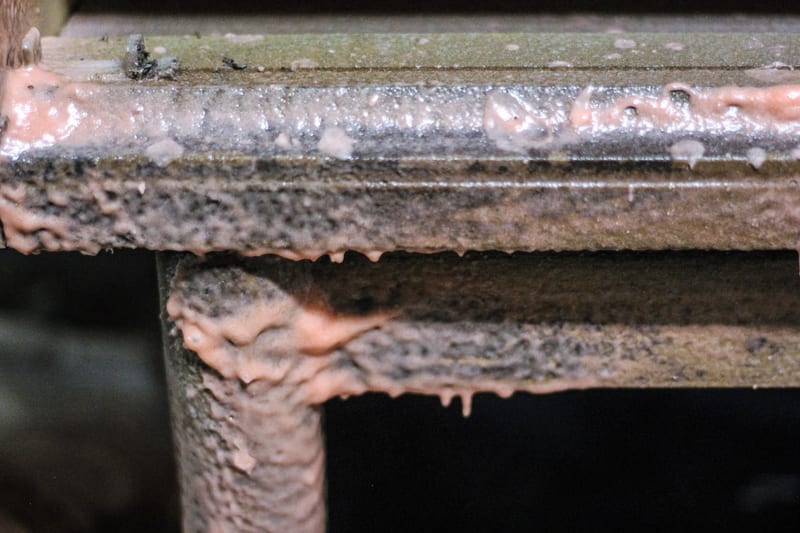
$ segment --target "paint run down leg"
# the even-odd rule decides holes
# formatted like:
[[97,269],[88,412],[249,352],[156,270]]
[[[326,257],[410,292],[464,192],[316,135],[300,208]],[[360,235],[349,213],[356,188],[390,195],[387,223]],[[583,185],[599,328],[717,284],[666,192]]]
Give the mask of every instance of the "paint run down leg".
[[[279,385],[258,381],[247,384],[237,379],[228,379],[199,361],[196,354],[181,347],[181,341],[165,331],[166,364],[182,495],[183,530],[189,532],[282,532],[319,533],[325,530],[324,479],[324,448],[321,427],[321,409],[298,399],[294,386]],[[162,263],[161,267],[170,270],[171,266]]]
[[183,531],[235,532],[290,531],[313,533],[324,531],[325,513],[323,492],[324,474],[324,453],[319,408],[292,400],[292,390],[287,387],[275,387],[257,383],[247,386],[236,380],[222,378],[210,368],[198,369],[196,382],[172,389],[173,394],[183,394],[184,398],[173,400],[182,404],[184,412],[176,416],[176,440],[180,443],[181,481],[183,488]]

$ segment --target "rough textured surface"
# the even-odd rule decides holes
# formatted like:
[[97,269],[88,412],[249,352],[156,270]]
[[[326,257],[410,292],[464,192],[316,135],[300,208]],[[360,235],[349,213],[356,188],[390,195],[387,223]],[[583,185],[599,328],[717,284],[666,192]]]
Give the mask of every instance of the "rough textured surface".
[[[320,408],[309,405],[297,397],[295,384],[287,383],[279,385],[257,382],[247,385],[237,380],[226,379],[199,361],[195,354],[182,349],[180,340],[170,333],[171,325],[166,322],[164,334],[168,383],[181,487],[184,531],[242,532],[271,531],[323,532],[325,527],[324,486],[324,459]],[[173,277],[173,265],[163,260],[160,265],[160,279]]]
[[[334,367],[350,366],[363,378],[372,372],[388,378],[402,392],[404,378],[451,379],[454,387],[487,377],[508,379],[514,387],[589,377],[599,385],[664,385],[683,382],[679,370],[688,367],[702,371],[682,384],[734,385],[789,384],[798,382],[792,327],[800,317],[790,287],[797,287],[794,261],[766,263],[757,256],[684,254],[654,260],[650,254],[619,257],[614,255],[472,254],[461,260],[451,253],[432,256],[391,255],[374,264],[354,253],[343,264],[294,262],[273,258],[240,261],[217,257],[185,263],[172,292],[182,307],[217,321],[234,316],[246,321],[254,305],[263,301],[324,310],[338,317],[368,316],[380,312],[392,313],[393,318],[326,352]],[[762,343],[777,346],[767,366],[784,365],[781,372],[765,372],[763,366],[749,371],[747,361],[753,357],[749,337],[770,339]],[[259,358],[265,355],[248,347],[250,341],[235,340],[231,350],[244,350],[244,357]],[[284,325],[264,325],[260,333],[274,335]],[[277,346],[274,341],[262,338],[265,347]]]
[[[10,122],[4,143],[12,160],[1,168],[0,215],[9,245],[25,252],[133,247],[197,252],[227,251],[315,258],[326,253],[442,250],[753,249],[796,248],[798,241],[797,131],[796,106],[767,113],[765,84],[785,86],[775,93],[792,100],[798,77],[780,61],[797,55],[800,45],[792,34],[743,35],[685,34],[678,47],[679,34],[629,34],[634,46],[615,48],[616,35],[413,35],[255,36],[251,37],[147,37],[147,50],[178,56],[181,66],[174,80],[132,82],[124,76],[125,39],[91,40],[45,39],[44,61],[71,81],[42,81],[30,92],[44,117],[54,108],[82,118],[56,136],[20,137],[17,123]],[[704,146],[700,157],[675,156],[671,148],[688,139]],[[223,56],[251,66],[239,72],[223,65]],[[764,152],[757,169],[749,155],[755,146]],[[625,117],[631,102],[639,105],[637,121]],[[291,65],[302,58],[315,68],[292,70]],[[682,87],[688,102],[677,98],[669,88]],[[620,56],[599,61],[601,51]]]
[[90,252],[113,247],[139,247],[163,250],[188,250],[200,253],[232,249],[253,255],[272,251],[314,258],[329,252],[413,250],[542,250],[703,248],[720,249],[791,249],[797,246],[800,223],[800,189],[789,168],[763,163],[760,177],[747,162],[736,168],[719,163],[719,170],[695,177],[684,162],[679,169],[667,163],[633,164],[587,162],[449,161],[435,164],[417,161],[288,161],[243,157],[210,162],[199,160],[169,163],[164,168],[154,161],[117,161],[111,165],[83,158],[11,163],[1,168],[0,213],[9,245],[22,251],[77,249]]
[[[198,37],[191,32],[178,36],[146,36],[148,48],[164,47],[169,55],[177,55],[193,80],[216,74],[218,80],[232,73],[222,63],[223,54],[239,63],[248,65],[251,76],[236,77],[243,80],[262,79],[266,71],[289,70],[291,61],[306,58],[314,61],[320,70],[417,70],[419,76],[433,72],[447,76],[449,71],[482,68],[496,72],[506,70],[564,70],[547,66],[555,61],[569,64],[578,71],[603,67],[611,70],[645,68],[664,70],[707,70],[712,80],[721,68],[743,69],[763,67],[777,61],[789,64],[796,55],[798,44],[797,36],[790,33],[629,33],[623,36],[616,33],[467,33],[421,33],[417,30],[409,33],[369,33],[281,34],[267,33],[249,37],[217,34]],[[81,56],[86,61],[120,59],[128,38],[121,36],[102,41],[94,38],[45,38],[45,56],[52,57],[56,64],[73,63]],[[265,66],[265,72],[255,71],[257,65]],[[617,46],[624,40],[628,47]]]
[[[470,254],[466,256],[389,254],[376,264],[357,254],[347,254],[343,264],[288,260],[272,257],[245,259],[223,255],[162,258],[161,281],[169,317],[165,319],[166,334],[176,432],[180,452],[186,526],[207,526],[222,518],[240,528],[320,530],[322,522],[321,450],[316,405],[332,397],[379,391],[395,396],[405,393],[437,394],[445,405],[459,395],[466,415],[474,392],[492,391],[506,397],[516,390],[536,392],[599,386],[667,387],[676,386],[797,386],[800,380],[796,261],[793,255],[727,254]],[[350,321],[364,320],[367,325],[310,352],[302,346]],[[315,329],[301,326],[311,311],[327,317]],[[179,345],[190,346],[209,366]]]

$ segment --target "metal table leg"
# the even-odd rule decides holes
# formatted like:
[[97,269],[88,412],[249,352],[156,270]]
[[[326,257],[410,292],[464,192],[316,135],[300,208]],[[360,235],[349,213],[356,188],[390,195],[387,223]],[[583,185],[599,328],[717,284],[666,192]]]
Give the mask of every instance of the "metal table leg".
[[[237,379],[224,377],[200,361],[194,353],[182,348],[180,339],[165,331],[166,363],[175,441],[182,489],[183,529],[188,532],[267,531],[319,532],[325,530],[324,487],[324,458],[320,407],[301,402],[293,385],[255,382],[248,385]],[[161,280],[169,279],[174,271],[176,256],[162,257],[159,267]],[[165,329],[172,327],[165,321]]]
[[546,392],[570,388],[603,387],[791,386],[800,382],[800,340],[795,292],[798,283],[794,258],[772,254],[475,254],[460,258],[454,254],[389,254],[376,264],[357,254],[348,254],[343,263],[292,261],[272,256],[244,258],[233,255],[162,256],[160,271],[170,388],[181,478],[186,530],[320,531],[324,529],[323,445],[318,405],[330,398],[376,391],[395,396],[406,393],[437,394],[445,405],[459,395],[466,415],[474,392],[491,391],[505,397],[515,391]]

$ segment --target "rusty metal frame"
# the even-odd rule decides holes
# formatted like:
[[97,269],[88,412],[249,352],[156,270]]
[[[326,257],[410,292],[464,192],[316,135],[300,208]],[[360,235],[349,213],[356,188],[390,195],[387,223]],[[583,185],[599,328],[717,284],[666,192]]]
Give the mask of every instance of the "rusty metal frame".
[[[44,40],[44,62],[74,81],[92,84],[93,97],[137,105],[162,126],[156,134],[106,134],[93,144],[64,143],[23,153],[0,169],[0,212],[7,244],[27,252],[134,247],[208,255],[169,254],[160,256],[161,300],[176,302],[163,323],[186,530],[320,531],[324,529],[324,459],[319,404],[333,394],[424,392],[466,398],[478,390],[542,392],[570,387],[793,386],[800,382],[796,265],[785,257],[684,252],[670,255],[630,254],[623,250],[795,250],[800,226],[797,148],[795,131],[631,128],[576,136],[562,143],[541,143],[535,126],[521,138],[494,135],[486,125],[487,106],[498,105],[540,117],[542,108],[562,118],[591,85],[594,110],[626,97],[657,98],[676,81],[699,91],[735,86],[758,88],[798,82],[791,60],[800,56],[800,37],[782,33],[472,34],[467,33],[146,37],[147,50],[163,49],[181,62],[176,73],[139,81],[125,77],[126,38]],[[330,319],[383,317],[312,354],[300,345],[270,344],[270,335],[294,335],[291,320],[264,326],[250,343],[222,335],[212,340],[248,362],[285,369],[291,379],[248,376],[203,362],[182,344],[193,345],[189,320],[243,320],[256,305],[284,305],[288,317],[314,309]],[[687,155],[670,148],[687,139],[704,145],[701,154]],[[331,127],[346,148],[325,149],[321,141]],[[180,130],[178,117],[195,117],[201,127]],[[151,147],[166,140],[174,144],[168,157]],[[549,133],[558,136],[566,132],[563,119]],[[552,253],[608,250],[607,254]]]
[[[798,241],[797,143],[794,135],[763,130],[725,134],[713,129],[620,129],[611,134],[593,133],[568,141],[511,148],[485,129],[486,106],[536,106],[562,117],[588,85],[594,88],[592,107],[598,108],[624,95],[655,97],[667,83],[680,81],[687,87],[770,86],[764,79],[786,84],[797,78],[790,65],[778,68],[776,60],[800,56],[800,41],[792,34],[630,34],[625,38],[637,47],[620,49],[617,34],[478,34],[426,35],[390,34],[382,35],[273,35],[243,42],[222,37],[148,37],[150,50],[161,47],[181,62],[177,78],[135,82],[124,78],[125,37],[96,40],[45,39],[44,62],[73,79],[92,80],[92,98],[123,103],[111,118],[121,119],[136,106],[159,127],[153,134],[147,121],[134,133],[100,132],[91,146],[70,143],[26,152],[2,168],[5,205],[45,221],[26,238],[25,251],[137,247],[162,250],[308,253],[469,250],[728,249],[795,249]],[[345,136],[350,149],[342,159],[318,149],[328,128]],[[703,154],[690,158],[670,151],[671,146],[688,139],[704,144]],[[181,156],[165,158],[150,149],[166,139]],[[238,71],[223,64],[224,54],[249,67]],[[754,147],[763,155],[756,168],[747,152]],[[62,236],[47,235],[47,224],[65,228]],[[553,126],[563,138],[566,125]],[[192,117],[190,129],[180,117]],[[62,199],[57,206],[47,195]]]
[[[358,255],[349,256],[343,264],[295,262],[279,258],[162,256],[160,265],[161,297],[210,321],[258,322],[252,310],[264,306],[282,310],[288,321],[262,324],[246,342],[234,336],[191,341],[198,333],[173,306],[164,322],[167,365],[183,493],[184,527],[188,532],[212,528],[320,531],[324,528],[324,447],[318,406],[331,396],[376,391],[394,396],[410,392],[440,395],[444,404],[459,395],[466,415],[474,392],[490,390],[505,396],[515,391],[548,392],[569,388],[602,387],[754,387],[795,386],[800,380],[796,264],[790,255],[684,253],[680,254],[470,254],[461,259],[453,253],[426,256],[393,253],[375,264]],[[297,314],[321,306],[333,317],[366,317],[384,314],[391,318],[320,355],[276,341],[295,327]],[[238,360],[239,368],[263,365],[281,372],[247,376],[208,358],[205,365],[183,342],[218,342]]]

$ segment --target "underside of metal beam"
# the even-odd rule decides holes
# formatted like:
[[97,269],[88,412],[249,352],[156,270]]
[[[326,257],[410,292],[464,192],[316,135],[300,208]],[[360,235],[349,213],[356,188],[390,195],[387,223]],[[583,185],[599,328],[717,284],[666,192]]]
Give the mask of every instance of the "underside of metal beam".
[[[393,253],[375,264],[355,254],[343,264],[296,262],[271,257],[243,260],[228,256],[184,260],[173,282],[170,315],[181,326],[186,342],[222,374],[244,380],[271,379],[273,367],[262,368],[263,358],[280,349],[305,354],[305,360],[326,361],[325,367],[354,373],[353,390],[328,390],[326,395],[309,397],[311,402],[375,389],[390,393],[414,392],[415,386],[432,391],[469,391],[504,381],[515,390],[590,385],[602,386],[789,385],[800,383],[797,334],[796,262],[789,252],[778,261],[774,256],[687,253],[674,255],[642,254],[471,254],[461,259],[454,254],[426,256]],[[274,337],[284,328],[290,337]],[[331,336],[320,338],[327,327]]]

